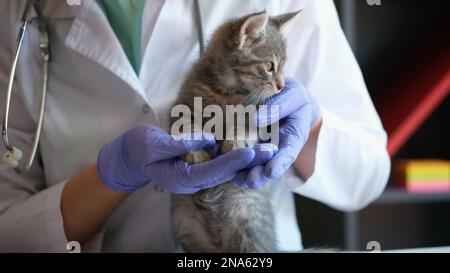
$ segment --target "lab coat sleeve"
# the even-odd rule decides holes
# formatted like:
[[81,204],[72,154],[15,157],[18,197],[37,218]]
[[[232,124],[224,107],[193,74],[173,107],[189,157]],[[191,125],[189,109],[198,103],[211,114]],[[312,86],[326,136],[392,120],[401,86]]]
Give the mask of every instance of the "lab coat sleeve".
[[[46,186],[44,171],[37,158],[29,172],[22,174],[18,174],[1,160],[0,165],[0,252],[67,252],[66,248],[67,240],[64,233],[63,220],[60,207],[62,191],[65,185],[65,181],[50,187]],[[10,141],[24,152],[24,162],[30,154],[36,123],[26,110],[21,98],[22,94],[21,90],[15,84],[15,91],[12,99],[9,128]],[[8,6],[17,1],[0,1],[0,104],[4,106],[10,64],[12,57],[12,45],[14,41],[11,34],[10,19],[11,11],[15,7]],[[100,251],[102,236],[97,236],[81,248],[85,251],[90,252]],[[0,150],[2,156],[5,150],[2,144]],[[0,118],[4,115],[2,106]]]
[[[284,182],[295,192],[319,201],[339,210],[351,211],[363,208],[378,197],[385,188],[390,172],[390,159],[386,149],[387,137],[367,90],[362,74],[339,23],[336,9],[332,0],[314,0],[307,3],[300,15],[291,25],[286,26],[285,32],[288,43],[288,61],[286,69],[287,74],[293,75],[302,82],[317,100],[322,109],[323,121],[319,136],[313,175],[305,182],[298,177],[293,169],[289,170]],[[298,3],[291,1],[284,9],[292,11]]]

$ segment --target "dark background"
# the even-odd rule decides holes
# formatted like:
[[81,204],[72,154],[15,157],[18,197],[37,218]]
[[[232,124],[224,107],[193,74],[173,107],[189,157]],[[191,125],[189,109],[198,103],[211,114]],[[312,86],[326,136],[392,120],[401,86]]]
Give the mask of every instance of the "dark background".
[[[450,1],[440,0],[382,0],[380,6],[369,6],[365,0],[335,0],[341,18],[341,22],[363,72],[371,96],[375,102],[382,96],[390,95],[382,91],[404,71],[412,67],[422,65],[416,62],[418,55],[425,57],[437,47],[450,51],[450,44],[447,44],[450,33]],[[354,213],[345,213],[334,210],[324,205],[300,196],[296,197],[299,222],[305,247],[327,246],[355,250],[364,250],[368,241],[379,241],[383,249],[441,246],[450,246],[450,194],[422,195],[413,196],[405,192],[390,192],[391,184],[386,193],[378,201],[361,211]],[[401,158],[413,159],[422,158],[434,158],[450,160],[450,99],[448,96],[420,127],[393,158],[393,162]],[[408,90],[399,90],[400,94],[390,94],[403,96],[408,100]],[[379,112],[383,111],[382,107],[376,105]]]

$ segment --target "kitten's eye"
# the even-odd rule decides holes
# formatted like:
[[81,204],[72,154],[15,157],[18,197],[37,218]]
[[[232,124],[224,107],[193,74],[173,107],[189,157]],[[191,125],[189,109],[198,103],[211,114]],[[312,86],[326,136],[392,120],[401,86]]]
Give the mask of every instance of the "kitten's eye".
[[272,62],[266,62],[265,65],[266,71],[270,72],[274,72],[274,63]]

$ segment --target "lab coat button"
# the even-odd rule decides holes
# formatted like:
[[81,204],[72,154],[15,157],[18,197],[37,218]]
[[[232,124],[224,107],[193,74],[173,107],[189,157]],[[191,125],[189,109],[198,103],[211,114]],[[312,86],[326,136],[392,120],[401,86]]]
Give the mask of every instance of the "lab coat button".
[[148,104],[144,104],[143,108],[142,109],[143,113],[148,114],[150,111],[150,106]]
[[157,193],[158,192],[162,193],[164,190],[164,188],[156,184],[155,186],[154,184],[154,189]]

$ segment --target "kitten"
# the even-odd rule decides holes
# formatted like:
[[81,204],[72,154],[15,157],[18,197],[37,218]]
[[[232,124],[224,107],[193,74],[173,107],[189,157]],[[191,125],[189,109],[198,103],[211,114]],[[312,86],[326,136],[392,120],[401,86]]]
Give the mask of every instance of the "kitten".
[[[201,97],[203,106],[218,105],[224,109],[226,105],[259,105],[272,96],[280,92],[284,86],[283,68],[286,60],[286,45],[281,33],[281,27],[299,12],[295,12],[270,18],[265,11],[226,22],[216,30],[207,48],[188,75],[182,87],[176,105],[183,104],[193,109],[194,97]],[[273,215],[269,195],[271,186],[267,186],[260,190],[242,189],[230,181],[221,185],[190,195],[175,195],[173,202],[173,222],[175,236],[186,252],[241,252],[248,253],[277,251],[277,246]],[[224,140],[221,145],[221,153],[245,147],[251,147],[257,142],[249,139],[243,141],[231,140]],[[209,151],[199,150],[186,155],[184,159],[190,164],[203,162],[213,158]],[[248,135],[255,132],[244,132]]]

